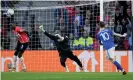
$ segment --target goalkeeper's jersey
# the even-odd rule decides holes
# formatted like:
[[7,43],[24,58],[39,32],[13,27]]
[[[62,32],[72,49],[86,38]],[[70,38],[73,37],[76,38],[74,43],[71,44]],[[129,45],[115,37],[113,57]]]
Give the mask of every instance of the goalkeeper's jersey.
[[69,40],[67,36],[64,36],[64,40],[60,40],[57,36],[52,35],[46,32],[43,33],[51,39],[54,40],[55,45],[59,53],[60,52],[71,51],[70,46],[69,47],[68,43]]
[[68,38],[65,36],[63,41],[60,41],[56,40],[55,43],[56,46],[58,51],[66,51],[70,50],[70,46],[68,44]]

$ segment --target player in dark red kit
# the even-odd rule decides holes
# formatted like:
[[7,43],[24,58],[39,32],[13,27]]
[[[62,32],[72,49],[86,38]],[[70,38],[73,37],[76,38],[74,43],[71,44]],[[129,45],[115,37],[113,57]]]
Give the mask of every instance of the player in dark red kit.
[[13,59],[12,69],[10,70],[15,71],[16,69],[16,65],[17,57],[18,57],[22,65],[22,71],[25,72],[26,70],[26,64],[25,66],[24,60],[22,56],[24,52],[28,46],[29,39],[29,35],[25,30],[20,27],[15,24],[17,23],[11,23],[11,27],[18,40],[16,48]]

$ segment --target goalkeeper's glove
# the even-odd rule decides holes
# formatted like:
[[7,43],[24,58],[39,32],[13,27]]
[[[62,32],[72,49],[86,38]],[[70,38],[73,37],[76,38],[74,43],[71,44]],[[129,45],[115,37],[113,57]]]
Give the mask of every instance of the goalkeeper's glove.
[[43,29],[43,25],[42,25],[38,27],[43,31],[44,32],[46,31]]

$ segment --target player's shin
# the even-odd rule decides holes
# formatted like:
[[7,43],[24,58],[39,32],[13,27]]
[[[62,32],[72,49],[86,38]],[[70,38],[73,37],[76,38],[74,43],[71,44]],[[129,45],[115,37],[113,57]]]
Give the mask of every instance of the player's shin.
[[81,62],[75,54],[74,59],[74,60],[79,66],[81,71],[82,70],[84,72],[86,72],[83,67],[82,63]]
[[119,69],[121,70],[123,75],[126,75],[127,73],[117,61],[114,61],[114,65]]
[[15,69],[16,67],[17,56],[15,55],[14,54],[13,59],[12,68]]
[[117,68],[118,69],[122,71],[123,73],[124,70],[120,64],[116,61],[113,62],[114,64]]
[[61,64],[64,68],[66,72],[69,72],[69,70],[65,63],[65,62],[62,61]]
[[83,66],[81,62],[76,55],[74,61],[81,67],[79,68],[83,68]]
[[21,70],[25,72],[26,70],[26,66],[24,62],[24,58],[22,57],[20,58],[19,58],[23,68],[23,69]]

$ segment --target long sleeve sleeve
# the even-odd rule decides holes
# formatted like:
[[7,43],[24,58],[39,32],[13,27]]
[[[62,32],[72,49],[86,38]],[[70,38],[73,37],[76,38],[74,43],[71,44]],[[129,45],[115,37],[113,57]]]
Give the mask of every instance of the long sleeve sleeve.
[[46,32],[43,33],[48,37],[53,40],[57,40],[58,38],[58,37],[50,34]]

